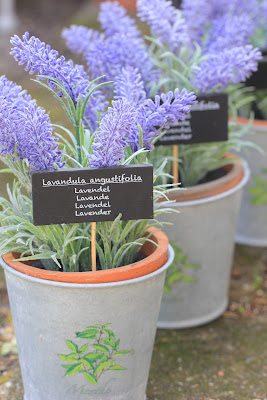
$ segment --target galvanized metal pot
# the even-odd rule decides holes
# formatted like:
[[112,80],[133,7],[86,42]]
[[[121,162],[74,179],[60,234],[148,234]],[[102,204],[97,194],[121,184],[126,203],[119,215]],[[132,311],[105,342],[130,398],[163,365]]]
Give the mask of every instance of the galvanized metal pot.
[[174,241],[188,258],[189,262],[199,266],[185,272],[194,279],[194,282],[175,282],[171,294],[164,294],[161,307],[158,325],[159,328],[171,329],[188,328],[204,324],[217,318],[224,312],[228,303],[228,290],[230,279],[235,234],[242,189],[248,179],[249,173],[248,168],[244,165],[238,163],[233,165],[225,176],[214,181],[188,188],[188,190],[175,192],[176,201],[172,206],[180,212],[179,214],[172,214],[168,220],[174,224],[164,228],[170,241]]
[[[101,283],[105,278],[105,271],[99,271],[94,275],[91,282],[90,273],[76,273],[76,275],[84,274],[83,283],[59,282],[53,279],[51,271],[47,271],[47,279],[41,279],[34,276],[39,272],[35,268],[13,261],[14,255],[10,254],[5,256],[0,260],[5,272],[10,303],[18,345],[21,369],[25,391],[24,400],[80,400],[84,399],[101,400],[144,400],[156,329],[157,322],[166,270],[173,260],[173,251],[168,245],[168,240],[162,232],[156,232],[153,237],[160,247],[146,245],[144,252],[152,253],[144,260],[123,268],[124,280],[116,281],[116,277],[122,276],[118,268],[111,282]],[[130,276],[135,268],[142,269],[142,263],[148,264],[150,260],[154,265],[150,273],[127,279],[125,273],[128,268]],[[68,279],[68,273],[62,273],[62,280]],[[160,248],[158,262],[156,254]]]
[[[263,173],[263,169],[267,169],[267,121],[255,120],[252,127],[253,133],[247,139],[259,146],[263,150],[263,155],[253,149],[248,150],[245,154],[242,155],[248,162],[251,172],[251,176],[243,192],[239,219],[236,237],[236,242],[240,244],[252,246],[267,247],[267,204],[255,205],[253,204],[251,195],[247,189],[255,186],[255,177],[259,177],[266,181],[267,175]],[[240,119],[240,123],[246,124],[249,120]]]

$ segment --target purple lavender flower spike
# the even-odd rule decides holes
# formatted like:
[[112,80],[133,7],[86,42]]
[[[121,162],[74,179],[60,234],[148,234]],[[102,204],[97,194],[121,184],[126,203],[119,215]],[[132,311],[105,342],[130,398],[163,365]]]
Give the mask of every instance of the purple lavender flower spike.
[[108,111],[101,121],[99,129],[95,134],[95,140],[92,146],[93,154],[88,157],[89,161],[88,164],[95,167],[116,166],[124,159],[124,150],[129,145],[128,140],[129,133],[136,122],[136,118],[137,114],[134,106],[124,100],[118,100],[111,103],[113,107],[108,109]]
[[176,123],[180,120],[185,118],[185,114],[190,111],[190,105],[195,103],[195,95],[184,90],[180,94],[177,88],[174,93],[169,91],[168,95],[163,94],[160,96],[156,96],[154,103],[151,99],[146,99],[143,83],[141,79],[141,75],[137,71],[130,67],[123,69],[122,73],[115,82],[115,90],[116,98],[126,100],[132,104],[133,104],[137,112],[137,119],[136,123],[132,128],[128,140],[133,153],[139,149],[139,128],[138,124],[141,126],[143,135],[143,147],[149,150],[154,148],[153,143],[160,134],[159,127],[168,128],[170,124]]
[[109,52],[106,51],[106,59],[113,68],[112,79],[115,79],[117,75],[121,73],[121,68],[128,66],[128,65],[138,69],[147,88],[151,81],[157,80],[157,72],[155,66],[149,53],[149,50],[134,20],[128,16],[126,10],[116,2],[107,1],[102,3],[100,9],[99,20],[107,38],[106,42]]
[[177,88],[174,93],[170,91],[167,95],[163,93],[161,96],[156,96],[155,101],[148,99],[146,100],[145,104],[147,108],[146,113],[146,118],[138,119],[143,130],[144,144],[145,147],[151,150],[154,148],[153,143],[160,134],[158,127],[160,127],[168,129],[171,124],[177,124],[179,120],[183,120],[186,114],[190,111],[191,105],[196,103],[196,96],[192,93],[188,93],[184,88],[180,94]]
[[18,115],[18,122],[20,129],[17,136],[18,138],[18,153],[19,159],[27,159],[29,163],[31,170],[50,170],[55,169],[55,163],[60,169],[64,164],[61,160],[61,152],[57,150],[58,145],[55,143],[57,139],[52,136],[53,128],[49,116],[47,115],[42,107],[38,107],[35,103],[30,102],[25,110]]
[[[183,0],[181,6],[183,15],[187,22],[191,39],[203,44],[205,39],[205,31],[213,25],[211,35],[215,38],[219,39],[218,35],[222,35],[221,40],[225,34],[230,38],[231,33],[231,29],[237,29],[236,33],[233,32],[232,41],[229,42],[232,47],[244,44],[248,44],[248,42],[242,42],[242,35],[244,38],[247,28],[247,35],[255,29],[255,24],[258,18],[257,14],[258,6],[258,0],[250,0],[252,1],[243,0]],[[222,27],[220,19],[229,18],[231,26],[226,26],[226,31],[222,32]],[[246,22],[249,18],[250,23]],[[241,21],[237,21],[239,17]],[[215,32],[217,28],[219,32]]]
[[137,106],[143,104],[146,97],[146,93],[144,89],[144,83],[142,80],[141,76],[138,72],[138,70],[132,67],[128,66],[128,67],[122,69],[122,73],[117,77],[114,83],[115,88],[114,93],[115,91],[115,99],[125,99]]
[[33,101],[35,100],[32,100],[30,95],[28,94],[26,90],[22,90],[22,87],[10,81],[9,81],[4,75],[0,77],[0,96],[2,96],[9,102],[13,102],[18,107],[26,101],[27,102],[31,100]]
[[[21,65],[26,64],[25,70],[32,74],[37,74],[37,77],[43,75],[57,79],[64,85],[65,89],[74,103],[77,102],[79,95],[86,96],[86,89],[90,82],[85,77],[85,73],[80,65],[78,69],[71,60],[66,62],[64,56],[58,57],[58,52],[51,49],[49,45],[46,45],[34,36],[30,37],[28,32],[26,32],[22,40],[16,35],[11,39],[11,43],[14,47],[11,52],[15,59]],[[48,82],[50,86],[53,90],[58,90],[51,80]],[[63,94],[59,91],[58,95],[63,97]]]
[[14,112],[12,108],[4,97],[0,95],[0,155],[14,154],[16,145],[16,123],[14,117]]
[[16,142],[17,138],[16,134],[17,126],[17,120],[18,112],[24,110],[30,102],[34,103],[36,100],[32,100],[30,95],[28,95],[26,90],[22,90],[22,87],[10,81],[9,81],[4,75],[0,77],[0,105],[1,103],[0,112],[0,138],[1,154],[13,154],[15,150]]
[[[83,67],[79,65],[74,65],[73,60],[65,61],[64,56],[58,57],[58,52],[51,49],[49,45],[46,45],[37,38],[33,37],[29,37],[29,33],[27,31],[22,40],[17,36],[15,36],[10,40],[14,47],[11,52],[11,53],[19,64],[20,65],[26,64],[25,70],[32,74],[37,74],[37,79],[44,79],[39,76],[49,76],[58,80],[62,83],[64,87],[74,104],[75,107],[80,97],[83,99],[88,95],[87,88],[90,83],[86,75]],[[106,105],[103,101],[103,97],[99,97],[99,91],[94,92],[89,101],[87,108],[87,120],[89,120],[90,125],[95,128],[97,124],[97,118],[96,113],[103,110]],[[58,96],[63,96],[63,94],[52,81],[48,79],[47,81],[50,87],[57,92]]]
[[141,36],[141,33],[136,24],[133,18],[127,15],[127,13],[124,7],[120,5],[117,1],[113,2],[114,1],[107,1],[100,4],[100,12],[98,18],[101,25],[102,29],[106,34],[109,37],[115,34],[119,33],[127,36],[128,37],[132,37],[136,38]]
[[154,0],[153,2],[150,0],[138,0],[137,3],[138,15],[142,21],[146,22],[150,26],[152,34],[156,36],[161,42],[167,44],[171,47],[172,51],[176,52],[183,44],[189,42],[187,26],[184,19],[183,19],[179,10],[172,6],[172,2],[168,0]]
[[254,26],[251,22],[251,17],[247,14],[243,14],[235,16],[230,14],[216,19],[213,24],[209,33],[209,36],[206,48],[207,53],[218,52],[222,51],[225,49],[230,49],[231,47],[244,46],[248,44],[252,35],[254,30]]
[[66,43],[69,49],[74,52],[79,54],[83,54],[86,50],[89,42],[97,40],[99,36],[104,36],[102,33],[102,35],[97,31],[95,31],[84,26],[71,25],[70,28],[67,28],[63,29],[62,33],[62,37],[66,40]]
[[231,82],[235,84],[246,81],[251,76],[252,72],[256,71],[258,67],[258,62],[262,57],[261,53],[257,48],[253,48],[250,44],[245,46],[237,47],[231,49],[227,49],[222,52],[210,54],[208,59],[201,64],[196,72],[193,82],[194,86],[201,91],[204,92],[211,90],[215,88],[219,90],[228,87]]
[[[82,53],[88,67],[88,72],[93,79],[98,77],[104,75],[106,80],[115,80],[120,73],[122,68],[128,65],[138,69],[147,87],[151,81],[156,78],[157,73],[153,62],[149,54],[148,49],[138,30],[134,33],[130,31],[127,24],[123,19],[116,24],[121,27],[119,31],[109,35],[110,30],[104,34],[84,27],[74,26],[63,31],[63,37],[65,38],[67,46],[73,51],[78,53]],[[112,3],[107,9],[110,14],[106,17],[113,20],[117,18],[116,10],[118,6],[126,13],[124,9],[116,3]],[[104,19],[104,14],[106,2],[102,4]]]
[[181,5],[182,13],[186,21],[188,28],[189,35],[192,41],[196,41],[200,43],[205,31],[206,26],[210,23],[211,19],[212,9],[212,5],[211,0],[183,0]]
[[57,139],[52,136],[53,129],[49,117],[43,108],[37,106],[35,100],[32,100],[25,90],[23,91],[21,87],[8,80],[4,76],[0,78],[0,154],[5,155],[10,154],[15,156],[15,152],[20,160],[27,159],[29,163],[31,170],[38,170],[55,169],[55,163],[60,168],[64,165],[61,161],[61,152],[57,150],[58,145],[56,143]]
[[94,80],[95,79],[100,76],[104,76],[109,80],[113,78],[112,73],[112,60],[110,56],[109,46],[108,46],[105,35],[103,34],[83,26],[72,25],[69,29],[65,28],[62,33],[62,37],[66,40],[66,45],[70,50],[79,54],[82,54],[87,62],[89,75],[90,74]]

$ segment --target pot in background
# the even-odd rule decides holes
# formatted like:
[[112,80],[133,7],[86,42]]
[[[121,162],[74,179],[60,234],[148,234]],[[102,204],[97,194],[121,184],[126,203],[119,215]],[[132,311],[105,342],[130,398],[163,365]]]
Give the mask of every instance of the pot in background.
[[[263,170],[267,168],[267,121],[255,120],[252,126],[253,133],[246,138],[262,149],[263,154],[252,148],[247,150],[245,154],[241,156],[246,159],[249,165],[251,172],[250,178],[243,192],[239,219],[236,237],[236,242],[239,244],[252,246],[267,247],[267,204],[255,205],[253,204],[251,195],[248,189],[255,186],[255,177],[257,176],[265,180],[267,179],[267,175],[263,173]],[[240,118],[239,122],[243,124],[247,124],[250,122],[246,119]]]
[[170,294],[164,293],[159,317],[158,328],[175,329],[195,327],[209,322],[220,316],[228,306],[228,292],[230,280],[236,228],[241,198],[242,190],[249,177],[249,169],[239,160],[229,167],[226,175],[211,182],[197,185],[184,190],[175,191],[172,197],[176,202],[171,206],[178,210],[180,214],[165,215],[173,225],[164,227],[164,232],[168,235],[170,242],[174,241],[188,258],[189,263],[198,264],[197,268],[186,270],[186,274],[194,279],[194,282],[176,282],[173,286]]

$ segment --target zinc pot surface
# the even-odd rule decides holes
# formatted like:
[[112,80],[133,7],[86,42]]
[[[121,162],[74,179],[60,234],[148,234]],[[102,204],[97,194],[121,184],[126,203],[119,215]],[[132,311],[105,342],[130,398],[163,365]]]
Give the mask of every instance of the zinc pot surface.
[[[169,215],[169,222],[174,224],[164,228],[171,242],[175,242],[183,251],[184,255],[188,256],[188,262],[199,266],[185,271],[187,275],[194,278],[194,282],[177,282],[173,285],[171,294],[164,293],[159,318],[158,327],[167,329],[176,328],[188,328],[204,324],[213,320],[220,316],[226,308],[228,303],[228,295],[237,219],[239,211],[242,189],[248,179],[249,173],[248,168],[239,164],[224,177],[217,180],[217,186],[214,181],[210,184],[215,186],[213,195],[204,198],[204,191],[201,184],[184,191],[176,191],[177,202],[171,205],[181,213]],[[221,191],[226,181],[228,189]],[[209,193],[209,183],[203,185]],[[191,199],[194,195],[196,200]],[[190,200],[185,199],[187,195]]]
[[[245,154],[242,155],[248,162],[251,172],[251,176],[243,192],[239,219],[236,237],[236,242],[240,244],[252,246],[267,247],[267,204],[258,205],[254,205],[251,200],[251,195],[248,190],[249,187],[255,186],[255,177],[258,176],[266,181],[267,177],[262,171],[267,168],[267,121],[255,120],[251,129],[253,134],[247,136],[246,139],[258,145],[262,149],[263,154],[253,149],[248,149]],[[240,119],[240,123],[248,123],[248,120]]]
[[[84,399],[101,400],[144,400],[150,365],[162,292],[166,270],[173,260],[173,249],[169,247],[168,258],[164,265],[151,273],[134,279],[108,283],[86,284],[58,282],[29,276],[10,267],[1,258],[1,264],[4,268],[17,341],[25,393],[24,400],[80,400]],[[99,358],[103,354],[110,358],[107,362],[116,361],[111,370],[106,366],[103,370],[95,371],[97,382],[87,381],[85,372],[79,372],[78,358],[91,353]],[[79,350],[87,343],[88,347],[80,356],[75,355],[75,344]],[[75,365],[66,377],[67,369],[61,366]],[[100,329],[96,335],[95,330],[107,324],[100,338]],[[110,343],[118,346],[114,351]],[[71,358],[62,360],[62,355]],[[85,366],[90,372],[90,363]]]

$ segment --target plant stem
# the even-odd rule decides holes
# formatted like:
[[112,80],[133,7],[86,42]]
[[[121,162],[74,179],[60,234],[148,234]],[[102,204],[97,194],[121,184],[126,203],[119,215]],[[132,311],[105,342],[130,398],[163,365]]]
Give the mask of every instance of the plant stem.
[[81,151],[80,134],[80,127],[79,122],[76,121],[75,128],[75,132],[77,144],[78,160],[81,165],[82,162]]

